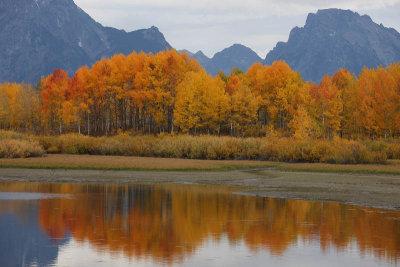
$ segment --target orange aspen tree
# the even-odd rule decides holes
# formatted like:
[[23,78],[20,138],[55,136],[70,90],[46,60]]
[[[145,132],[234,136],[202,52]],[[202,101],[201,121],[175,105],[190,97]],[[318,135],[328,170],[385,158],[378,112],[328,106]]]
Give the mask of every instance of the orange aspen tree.
[[323,139],[331,139],[337,132],[340,128],[341,116],[343,108],[341,93],[333,82],[331,76],[325,75],[319,85],[312,84],[310,88],[310,93],[312,98],[314,102],[314,107],[315,115],[320,125],[322,132]]
[[70,87],[71,80],[68,76],[68,73],[60,69],[56,69],[53,73],[46,78],[42,78],[41,85],[43,89],[41,96],[43,104],[41,108],[44,117],[49,124],[53,130],[57,121],[59,124],[59,133],[62,134],[63,116],[63,105],[68,91]]

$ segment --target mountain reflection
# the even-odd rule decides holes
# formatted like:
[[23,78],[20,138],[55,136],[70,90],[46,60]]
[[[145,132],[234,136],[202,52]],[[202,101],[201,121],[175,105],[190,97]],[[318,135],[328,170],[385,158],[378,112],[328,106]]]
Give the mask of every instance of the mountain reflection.
[[400,212],[358,207],[335,203],[326,203],[296,200],[272,199],[233,194],[233,188],[201,185],[122,185],[100,184],[56,184],[13,182],[0,183],[0,192],[34,192],[58,194],[70,194],[69,198],[50,198],[37,200],[37,214],[27,213],[26,208],[20,201],[0,201],[0,221],[9,213],[13,214],[18,221],[38,225],[37,231],[43,232],[55,241],[71,236],[78,243],[88,242],[99,251],[122,252],[129,258],[151,257],[166,263],[179,262],[193,254],[207,240],[218,241],[225,237],[233,244],[243,241],[252,251],[265,250],[275,255],[283,255],[291,245],[299,241],[317,241],[323,251],[333,247],[339,251],[344,250],[355,242],[362,254],[372,254],[376,257],[396,263],[400,256]]

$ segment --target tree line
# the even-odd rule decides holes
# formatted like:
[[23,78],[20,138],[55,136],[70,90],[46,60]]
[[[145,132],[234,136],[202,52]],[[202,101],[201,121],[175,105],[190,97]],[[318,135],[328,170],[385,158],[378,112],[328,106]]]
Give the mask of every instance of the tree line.
[[134,53],[127,56],[120,54],[96,62],[91,68],[83,65],[71,78],[67,72],[57,69],[45,78],[34,88],[28,84],[0,83],[0,129],[25,131],[43,134],[60,134],[72,132],[96,136],[113,134],[123,131],[144,134],[175,133],[227,135],[238,136],[256,136],[275,135],[301,139],[312,138],[331,139],[336,136],[348,138],[366,137],[370,138],[397,137],[400,133],[400,63],[374,69],[364,68],[358,78],[343,68],[332,76],[326,75],[319,84],[303,80],[298,72],[294,71],[283,61],[278,61],[269,66],[256,63],[246,72],[234,68],[229,76],[221,72],[214,77],[208,75],[198,62],[184,53],[180,53],[175,50],[167,50],[156,54]]

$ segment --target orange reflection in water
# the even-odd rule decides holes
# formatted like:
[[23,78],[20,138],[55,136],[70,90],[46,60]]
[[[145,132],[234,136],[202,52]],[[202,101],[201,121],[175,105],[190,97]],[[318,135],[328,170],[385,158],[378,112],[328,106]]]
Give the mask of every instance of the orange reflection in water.
[[[231,243],[242,241],[253,251],[266,250],[275,255],[282,255],[290,246],[300,240],[306,243],[310,241],[318,241],[323,252],[332,246],[338,250],[344,250],[356,241],[361,254],[372,254],[379,258],[397,262],[400,256],[400,212],[353,206],[335,203],[326,203],[296,200],[271,199],[233,194],[234,188],[197,185],[129,185],[93,184],[54,184],[13,182],[14,183],[0,183],[0,191],[20,191],[59,194],[68,194],[72,197],[45,199],[39,200],[39,224],[49,236],[56,239],[64,237],[68,232],[79,242],[87,241],[100,251],[106,250],[115,253],[123,252],[126,256],[139,258],[149,256],[168,263],[179,261],[190,255],[208,239],[217,241],[226,236]],[[17,215],[24,210],[12,205],[6,208]]]

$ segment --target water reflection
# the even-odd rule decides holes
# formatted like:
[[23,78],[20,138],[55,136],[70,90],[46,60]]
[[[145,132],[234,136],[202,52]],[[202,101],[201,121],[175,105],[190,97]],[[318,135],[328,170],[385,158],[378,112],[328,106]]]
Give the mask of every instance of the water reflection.
[[[44,198],[33,200],[0,200],[0,261],[2,266],[28,266],[34,263],[40,266],[46,266],[51,262],[56,264],[60,257],[59,249],[68,247],[83,249],[88,247],[98,252],[106,252],[119,258],[125,258],[127,264],[131,261],[147,259],[157,263],[171,264],[189,263],[191,259],[199,258],[202,251],[215,250],[225,247],[224,254],[228,260],[230,254],[243,252],[243,257],[252,256],[253,261],[258,257],[263,261],[263,255],[275,256],[278,265],[283,263],[296,248],[297,253],[311,248],[314,259],[330,255],[338,259],[348,254],[356,255],[357,260],[369,260],[389,264],[396,264],[400,257],[400,212],[358,207],[334,203],[325,203],[295,200],[271,199],[232,194],[233,188],[196,185],[122,185],[100,184],[58,184],[11,182],[2,182],[0,186],[0,192],[33,192],[42,194]],[[45,197],[47,194],[62,194],[54,198]],[[17,240],[12,245],[7,240]],[[15,228],[9,232],[10,224]]]

